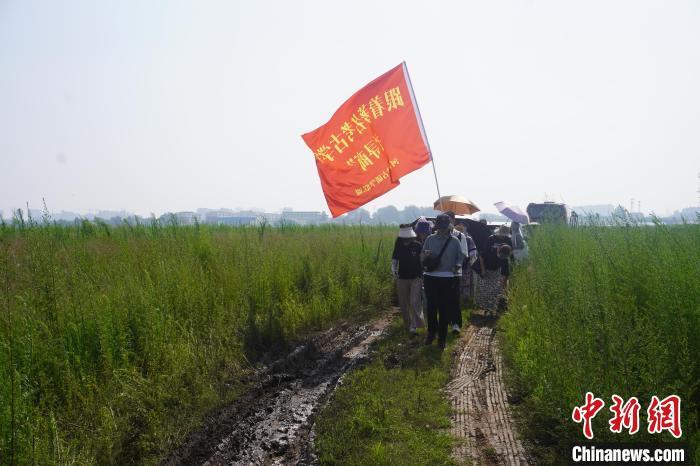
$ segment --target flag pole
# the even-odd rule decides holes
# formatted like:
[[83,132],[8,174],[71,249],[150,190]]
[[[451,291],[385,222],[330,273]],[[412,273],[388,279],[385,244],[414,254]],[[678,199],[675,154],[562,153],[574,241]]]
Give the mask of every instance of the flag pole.
[[417,119],[422,137],[428,149],[431,163],[433,170],[436,187],[441,210],[443,209],[442,202],[434,160],[432,152],[423,123],[421,113],[415,96],[407,66],[405,60],[402,63],[408,86],[412,102],[417,114]]

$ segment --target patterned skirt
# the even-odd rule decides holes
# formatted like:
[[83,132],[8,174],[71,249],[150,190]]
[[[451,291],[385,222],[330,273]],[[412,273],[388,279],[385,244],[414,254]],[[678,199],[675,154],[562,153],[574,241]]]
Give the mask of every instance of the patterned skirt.
[[476,274],[468,267],[463,267],[463,272],[461,277],[460,290],[461,299],[462,303],[467,303],[474,298],[475,290],[475,278]]
[[500,298],[503,297],[503,285],[500,270],[486,270],[483,275],[483,277],[478,278],[478,284],[476,296],[476,307],[480,309],[497,312]]

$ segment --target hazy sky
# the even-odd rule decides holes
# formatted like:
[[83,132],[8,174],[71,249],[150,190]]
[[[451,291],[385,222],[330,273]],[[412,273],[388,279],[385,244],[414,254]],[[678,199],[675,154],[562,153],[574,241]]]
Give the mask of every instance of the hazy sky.
[[[503,200],[522,205],[547,198],[572,204],[620,203],[629,207],[630,198],[640,199],[642,210],[661,214],[698,203],[700,157],[700,1],[457,1],[453,2],[363,1],[256,1],[66,1],[0,0],[0,208],[7,216],[13,207],[39,207],[43,196],[52,211],[69,210],[84,213],[98,209],[126,209],[142,214],[221,207],[311,210],[327,210],[313,156],[299,136],[325,123],[339,105],[360,87],[402,61],[407,62],[433,154],[442,193],[468,196],[485,211],[496,211],[492,203]],[[371,210],[386,205],[428,205],[437,197],[432,169],[428,166],[403,178],[402,185],[366,206]]]

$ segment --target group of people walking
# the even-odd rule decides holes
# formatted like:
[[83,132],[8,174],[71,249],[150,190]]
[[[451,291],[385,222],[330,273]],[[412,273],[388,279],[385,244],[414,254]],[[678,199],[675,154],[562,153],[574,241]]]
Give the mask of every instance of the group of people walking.
[[[502,227],[479,249],[463,224],[457,224],[453,211],[436,216],[434,225],[423,217],[413,225],[402,225],[395,243],[392,258],[392,272],[396,278],[398,299],[406,330],[416,336],[418,329],[427,326],[426,344],[431,345],[436,338],[439,347],[444,350],[448,327],[455,333],[459,333],[462,325],[461,300],[470,296],[474,299],[476,306],[487,314],[495,314],[502,302],[510,273],[510,263],[513,247],[508,227]],[[471,286],[473,277],[477,277],[475,287]]]

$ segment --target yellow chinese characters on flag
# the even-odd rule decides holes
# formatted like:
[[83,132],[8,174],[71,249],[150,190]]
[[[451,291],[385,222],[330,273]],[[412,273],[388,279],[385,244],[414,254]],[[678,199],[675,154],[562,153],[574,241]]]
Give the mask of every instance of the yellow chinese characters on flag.
[[322,186],[332,216],[336,217],[355,209],[380,196],[398,185],[401,177],[421,167],[430,161],[430,155],[422,124],[416,106],[405,63],[402,63],[365,86],[344,102],[327,123],[314,131],[305,134],[301,137],[313,152]]

